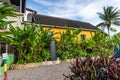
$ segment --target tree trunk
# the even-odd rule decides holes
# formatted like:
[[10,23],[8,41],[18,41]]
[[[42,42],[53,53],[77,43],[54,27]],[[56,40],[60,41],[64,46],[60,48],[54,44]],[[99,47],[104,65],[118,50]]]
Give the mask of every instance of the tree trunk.
[[110,35],[110,26],[107,26],[108,32],[109,37]]

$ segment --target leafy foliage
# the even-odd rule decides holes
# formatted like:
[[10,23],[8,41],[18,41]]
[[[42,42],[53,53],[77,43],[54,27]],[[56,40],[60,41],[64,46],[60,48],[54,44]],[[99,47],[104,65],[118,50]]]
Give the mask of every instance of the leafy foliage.
[[93,37],[89,39],[85,40],[80,43],[81,46],[83,51],[87,53],[88,56],[96,56],[105,55],[109,55],[109,56],[113,55],[114,51],[114,47],[118,44],[119,44],[120,38],[118,36],[114,36],[109,38],[109,35],[106,34],[99,31],[96,31]]
[[63,80],[119,80],[120,78],[120,64],[119,66],[120,61],[119,63],[115,58],[111,58],[110,60],[110,58],[106,56],[107,57],[100,56],[102,57],[96,58],[96,57],[93,59],[90,57],[84,59],[80,59],[76,58],[76,64],[72,64],[72,67],[71,65],[70,69],[72,73],[72,74],[67,75],[69,76],[64,75],[65,77],[65,79]]
[[[45,60],[48,60],[50,56],[49,50],[48,52],[47,50],[49,47],[50,41],[52,40],[52,36],[54,35],[53,33],[49,34],[48,34],[50,31],[50,29],[46,30],[45,31],[41,25],[40,25],[37,27],[36,28],[34,24],[28,24],[24,23],[24,28],[22,29],[18,27],[16,27],[16,28],[11,25],[9,29],[9,31],[1,32],[1,34],[5,34],[1,37],[5,40],[11,44],[16,47],[18,54],[18,63],[24,63],[33,62],[37,62]],[[41,59],[36,59],[36,57],[40,58]]]
[[15,21],[8,21],[4,19],[7,19],[8,16],[13,17],[15,17],[17,15],[13,12],[15,11],[12,7],[14,6],[11,4],[5,4],[1,2],[0,3],[0,28],[4,27],[4,26],[13,22]]
[[[71,35],[73,34],[71,33],[70,32],[70,28],[68,31],[61,33],[61,39],[57,44],[57,56],[61,59],[63,60],[66,59],[74,58],[76,56],[82,57],[91,56],[109,55],[109,56],[113,55],[114,51],[114,49],[115,45],[119,44],[120,38],[118,36],[108,37],[110,36],[100,31],[96,31],[93,37],[92,35],[90,39],[82,40],[76,40],[80,38],[77,38],[80,33],[74,35],[76,35],[75,37]],[[67,34],[69,33],[70,35]]]
[[109,35],[109,31],[110,29],[112,24],[116,25],[120,25],[120,10],[117,10],[119,9],[112,7],[114,6],[107,6],[109,7],[104,7],[103,9],[103,13],[99,12],[98,14],[101,20],[102,18],[103,22],[100,23],[96,26],[103,27],[103,30],[105,26],[106,28],[107,26],[108,32]]
[[[77,42],[77,37],[81,31],[81,29],[78,29],[72,30],[68,27],[67,26],[66,32],[61,32],[60,34],[60,38],[61,38],[59,42],[57,44],[57,56],[61,59],[63,60],[73,58],[75,57],[77,53],[78,53],[80,52],[74,50],[76,50],[81,47],[78,45],[77,46],[76,40]],[[79,46],[78,47],[78,48],[75,47]]]

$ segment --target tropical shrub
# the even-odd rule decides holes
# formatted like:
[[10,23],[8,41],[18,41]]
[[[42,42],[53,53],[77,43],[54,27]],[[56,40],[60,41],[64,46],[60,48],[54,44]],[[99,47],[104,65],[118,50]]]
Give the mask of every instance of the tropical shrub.
[[41,55],[43,61],[49,60],[50,56],[51,58],[50,51],[49,50],[45,50],[45,49],[41,51],[43,52],[39,54]]
[[[70,59],[75,57],[77,53],[79,53],[77,50],[77,49],[80,50],[81,50],[79,44],[77,42],[77,37],[78,35],[81,31],[81,29],[77,28],[79,29],[71,30],[68,26],[66,29],[66,32],[61,32],[60,35],[60,41],[58,41],[57,46],[57,55],[60,59],[65,60],[66,59]],[[76,51],[75,50],[76,48]]]
[[[81,31],[74,30],[73,34],[70,29],[71,28],[67,28],[66,32],[60,33],[61,35],[61,39],[57,44],[57,56],[61,59],[63,60],[66,59],[74,58],[76,56],[82,57],[91,56],[109,55],[110,56],[114,54],[114,49],[115,45],[117,45],[118,44],[120,40],[119,37],[108,37],[110,36],[100,31],[96,31],[93,37],[92,35],[90,39],[81,40],[77,40],[78,34],[80,34]],[[73,35],[74,33],[74,37]]]
[[110,36],[100,31],[96,31],[94,35],[95,36],[93,36],[89,39],[81,41],[80,44],[83,51],[87,53],[88,56],[94,56],[105,55],[109,55],[110,56],[114,54],[114,48],[118,43],[119,45],[120,37],[116,36],[118,35],[110,37],[108,37]]
[[86,58],[84,59],[80,59],[76,58],[76,62],[74,65],[73,63],[71,67],[69,67],[72,73],[73,74],[69,74],[67,77],[64,73],[65,79],[63,80],[119,80],[120,78],[120,62],[118,62],[115,58],[111,58],[110,60],[110,58],[106,56],[107,57],[100,56],[102,57],[92,59],[91,57]]
[[[16,28],[11,25],[9,29],[9,31],[1,32],[1,34],[5,34],[1,37],[15,47],[18,53],[17,59],[18,61],[16,62],[21,63],[37,62],[38,62],[46,60],[48,60],[50,56],[50,54],[48,50],[49,50],[49,46],[50,42],[52,39],[53,34],[51,31],[51,34],[47,34],[50,32],[50,29],[44,30],[42,26],[40,25],[36,27],[34,24],[28,24],[24,23],[24,28],[22,29],[18,27],[16,27]],[[37,59],[38,58],[40,59]]]

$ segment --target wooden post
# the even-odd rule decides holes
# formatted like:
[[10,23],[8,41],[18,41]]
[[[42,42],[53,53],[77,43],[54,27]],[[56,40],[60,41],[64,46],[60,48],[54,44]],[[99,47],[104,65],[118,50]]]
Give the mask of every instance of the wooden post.
[[4,80],[8,80],[7,71],[7,60],[8,56],[7,51],[7,46],[8,46],[6,42],[6,48],[5,52],[2,53],[4,64]]
[[4,80],[8,80],[7,71],[7,59],[4,59]]

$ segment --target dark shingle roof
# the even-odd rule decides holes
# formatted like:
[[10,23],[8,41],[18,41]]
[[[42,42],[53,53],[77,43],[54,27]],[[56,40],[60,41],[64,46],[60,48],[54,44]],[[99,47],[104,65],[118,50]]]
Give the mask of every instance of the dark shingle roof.
[[49,25],[54,26],[64,27],[65,25],[73,28],[80,28],[81,27],[83,29],[94,30],[98,29],[97,28],[89,23],[77,21],[68,19],[61,18],[48,16],[39,14],[29,14],[28,17],[30,20],[30,16],[32,20],[31,21],[37,24]]

